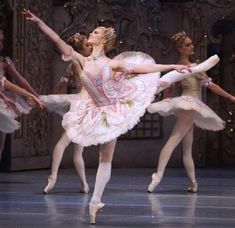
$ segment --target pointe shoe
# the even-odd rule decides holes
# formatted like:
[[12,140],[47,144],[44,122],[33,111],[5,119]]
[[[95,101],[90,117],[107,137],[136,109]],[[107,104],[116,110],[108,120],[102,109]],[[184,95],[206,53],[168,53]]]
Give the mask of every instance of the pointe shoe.
[[80,189],[80,193],[84,193],[88,194],[89,192],[89,187],[87,183],[86,184],[81,186]]
[[48,179],[48,183],[46,187],[44,188],[43,192],[44,194],[48,194],[53,188],[56,182],[57,178],[58,177],[49,176]]
[[187,190],[189,191],[187,192],[193,193],[197,193],[198,191],[198,185],[196,181],[193,181],[191,184],[190,188],[189,186]]
[[159,173],[153,173],[152,176],[152,180],[148,187],[148,192],[151,193],[153,192],[156,187],[157,187],[161,180],[161,177],[157,174]]
[[90,224],[94,224],[96,223],[95,221],[97,212],[103,208],[105,204],[100,202],[101,203],[96,204],[92,203],[89,204],[89,222]]

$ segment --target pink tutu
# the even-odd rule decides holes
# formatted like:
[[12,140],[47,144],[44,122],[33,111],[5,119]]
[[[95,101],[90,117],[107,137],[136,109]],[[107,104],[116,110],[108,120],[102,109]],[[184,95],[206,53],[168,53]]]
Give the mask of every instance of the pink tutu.
[[[133,76],[122,73],[117,73],[113,77],[111,70],[108,65],[104,63],[104,65],[98,69],[96,75],[92,75],[88,65],[85,69],[85,75],[81,78],[83,82],[83,88],[81,92],[71,99],[70,95],[50,95],[41,97],[44,102],[50,99],[55,101],[59,105],[60,100],[65,100],[60,104],[64,105],[67,101],[71,103],[70,109],[63,117],[62,125],[71,141],[86,146],[101,144],[108,142],[118,137],[134,127],[138,122],[140,117],[144,115],[146,109],[152,102],[158,85],[159,73],[143,74]],[[125,61],[130,68],[132,63],[136,64],[141,63],[154,63],[154,60],[150,56],[140,52],[125,52],[116,57]],[[47,106],[53,106],[47,102]],[[73,98],[77,95],[76,99]]]

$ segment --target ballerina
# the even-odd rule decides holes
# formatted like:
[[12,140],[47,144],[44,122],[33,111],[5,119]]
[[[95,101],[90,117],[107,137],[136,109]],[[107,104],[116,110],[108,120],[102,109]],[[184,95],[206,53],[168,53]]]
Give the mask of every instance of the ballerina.
[[[64,132],[58,141],[53,151],[52,158],[51,173],[48,178],[48,185],[44,188],[43,193],[48,194],[52,190],[56,183],[59,166],[61,162],[65,149],[70,145],[71,141],[67,136],[65,132]],[[89,193],[89,186],[86,179],[84,162],[82,154],[83,154],[83,147],[78,144],[74,144],[74,150],[73,159],[74,165],[78,174],[80,178],[81,184],[80,192],[85,193]],[[80,92],[81,83],[79,78],[74,75],[71,64],[67,69],[67,75],[62,77],[53,89],[53,93],[58,93],[62,91],[66,86],[70,85],[74,87],[76,92]],[[87,41],[86,36],[77,33],[69,37],[68,42],[74,49],[82,55],[85,56],[91,55],[92,47]],[[46,97],[41,95],[41,100],[43,96],[44,97],[44,101],[47,106],[47,102],[45,101]],[[59,112],[62,116],[64,113]],[[66,113],[69,110],[65,110]]]
[[[155,64],[154,60],[148,55],[140,52],[128,52],[120,54],[119,56],[112,60],[104,54],[111,49],[115,42],[116,35],[113,28],[97,27],[89,36],[88,42],[92,44],[93,49],[92,53],[89,57],[85,57],[76,52],[68,45],[49,27],[40,19],[28,10],[24,10],[23,13],[27,19],[35,23],[56,45],[62,54],[63,60],[71,62],[77,75],[80,75],[83,86],[82,90],[75,99],[68,95],[61,95],[61,99],[55,99],[55,102],[66,103],[66,96],[71,104],[70,109],[63,117],[62,125],[64,128],[68,137],[72,142],[77,143],[83,146],[87,146],[100,144],[99,163],[96,178],[94,190],[89,206],[90,223],[95,224],[96,213],[105,205],[101,201],[102,194],[111,176],[111,164],[116,143],[118,137],[134,127],[154,98],[154,94],[168,86],[176,81],[180,80],[194,73],[208,70],[218,62],[218,56],[212,57],[205,62],[197,66],[190,68],[184,65],[169,65]],[[159,72],[173,70],[178,70],[171,72],[159,79]]]
[[[220,87],[214,83],[212,81],[204,72],[196,75],[193,77],[189,77],[181,81],[183,92],[181,96],[176,98],[170,98],[151,104],[147,110],[151,113],[158,113],[161,115],[165,116],[173,114],[177,116],[177,121],[167,142],[160,153],[157,172],[152,174],[152,180],[148,188],[149,193],[153,192],[160,182],[163,176],[167,164],[171,155],[178,144],[182,141],[183,145],[183,163],[191,183],[187,190],[195,194],[198,190],[198,186],[195,175],[195,168],[192,156],[193,132],[194,124],[200,128],[215,131],[222,130],[224,127],[224,121],[212,110],[205,104],[201,100],[201,90],[202,86],[205,86],[215,93],[228,99],[232,102],[235,102],[235,97],[225,91]],[[191,40],[184,31],[173,35],[172,39],[175,47],[180,54],[179,63],[182,64],[192,65],[190,58],[194,53],[194,47]]]
[[[20,86],[15,85],[6,79],[4,76],[0,75],[0,127],[0,131],[4,133],[11,133],[20,128],[20,123],[14,119],[20,115],[21,114],[28,114],[31,108],[33,103],[37,105],[39,108],[43,109],[44,107],[41,101],[34,95],[24,89],[19,87]],[[22,97],[20,102],[18,102],[5,95],[3,91],[11,91],[17,94],[26,98],[24,101]],[[31,106],[27,105],[31,103]]]
[[[3,29],[0,29],[0,75],[2,76],[6,75],[6,74],[10,76],[23,88],[29,92],[37,97],[38,95],[35,90],[34,90],[26,79],[19,73],[14,65],[13,61],[8,57],[6,57],[3,53],[4,46],[4,42],[5,38]],[[30,105],[25,103],[25,101],[21,99],[21,97],[14,92],[9,90],[6,90],[2,89],[2,93],[1,97],[6,101],[8,100],[8,104],[17,104],[22,107],[24,106],[26,108],[27,105],[27,109],[31,109]],[[5,139],[5,133],[0,130],[0,161],[1,159],[1,155],[4,147]]]

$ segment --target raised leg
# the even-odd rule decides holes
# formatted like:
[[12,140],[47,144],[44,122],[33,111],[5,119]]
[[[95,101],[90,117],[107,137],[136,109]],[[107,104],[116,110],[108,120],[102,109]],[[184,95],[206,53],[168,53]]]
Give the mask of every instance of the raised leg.
[[159,79],[159,83],[160,83],[157,93],[161,92],[164,89],[168,87],[172,84],[176,82],[180,81],[188,77],[198,73],[207,71],[210,69],[219,62],[219,59],[217,55],[215,55],[209,58],[205,61],[193,67],[191,67],[191,72],[185,71],[185,73],[180,73],[176,71],[171,71]]

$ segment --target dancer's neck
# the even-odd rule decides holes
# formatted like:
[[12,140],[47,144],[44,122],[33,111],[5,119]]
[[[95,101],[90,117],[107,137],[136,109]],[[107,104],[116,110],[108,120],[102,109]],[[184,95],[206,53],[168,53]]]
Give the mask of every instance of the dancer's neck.
[[191,56],[181,55],[180,54],[179,63],[182,64],[187,65],[191,64],[190,57]]
[[90,56],[88,56],[94,60],[96,60],[101,57],[104,57],[105,55],[103,47],[99,46],[95,46],[97,47],[93,47],[93,50]]

